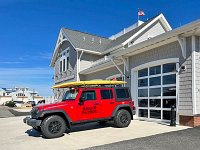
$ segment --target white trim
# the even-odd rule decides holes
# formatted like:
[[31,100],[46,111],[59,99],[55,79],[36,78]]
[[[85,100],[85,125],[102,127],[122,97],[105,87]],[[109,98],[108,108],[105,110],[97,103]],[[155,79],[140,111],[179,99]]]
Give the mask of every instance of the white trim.
[[79,69],[78,65],[79,67],[79,58],[78,60],[79,56],[78,54],[79,52],[78,50],[77,52],[77,59],[76,63],[77,61],[76,72],[76,81],[79,81],[79,72],[78,67]]
[[196,38],[193,34],[192,39],[192,94],[193,108],[193,115],[197,114],[196,113],[196,63],[195,65],[196,61],[196,57],[195,59],[196,51],[195,53],[196,47]]
[[[124,42],[122,44],[123,46],[130,42],[136,37],[144,31],[154,23],[158,20],[162,18],[162,20],[164,16],[161,14],[158,16],[146,25],[140,30],[135,34]],[[167,31],[171,30],[171,28],[168,23],[169,28],[168,26],[168,29],[166,29]],[[168,22],[167,21],[166,18],[164,21]]]
[[[56,44],[53,55],[51,60],[50,65],[52,67],[55,65],[53,64],[55,60],[54,60],[57,53],[58,49],[63,42],[68,41],[69,41],[72,46],[74,47],[73,43],[71,42],[65,33],[61,27],[61,30],[60,30],[58,38]],[[63,36],[64,34],[65,38]]]
[[102,55],[102,53],[89,50],[78,48],[74,48],[78,51],[82,51],[93,54]]
[[186,58],[186,37],[182,37],[178,36],[177,38],[179,43],[181,47],[182,55],[185,60]]
[[[178,70],[179,66],[179,58],[168,58],[170,59],[165,59],[154,61],[140,65],[136,67],[131,69],[131,94],[133,98],[134,102],[135,105],[137,110],[140,108],[143,109],[148,109],[148,118],[145,119],[148,120],[155,120],[151,118],[150,117],[150,112],[149,112],[151,109],[156,110],[161,110],[161,119],[155,119],[161,121],[161,120],[163,117],[163,110],[171,110],[168,108],[161,108],[163,107],[158,108],[150,107],[148,104],[148,108],[146,108],[138,107],[138,101],[137,103],[138,97],[137,98],[138,93],[138,78],[137,74],[138,70],[140,70],[146,68],[152,67],[154,66],[161,65],[161,74],[158,75],[161,76],[161,85],[158,86],[161,87],[161,94],[162,92],[162,87],[165,87],[176,86],[176,96],[170,98],[176,99],[176,105],[177,109],[176,111],[177,119],[177,123],[179,122],[178,113],[178,107],[179,101],[178,97],[179,83],[178,84],[179,80]],[[164,85],[162,85],[162,77],[163,75],[167,75],[168,73],[162,73],[162,65],[168,63],[176,63],[176,68],[177,72],[173,72],[168,74],[176,74],[176,84]],[[155,97],[157,99],[161,99],[161,107],[163,103],[162,100],[164,98],[169,98],[166,96],[162,96],[162,93],[161,96]],[[136,111],[136,114],[135,118],[137,118],[141,119],[141,117],[138,117],[138,113],[140,112]],[[148,84],[148,87],[144,87],[150,89],[148,88],[158,87],[156,86],[149,86]],[[146,99],[149,99],[149,89],[148,92],[148,98]],[[149,79],[149,75],[145,77]],[[145,99],[145,97],[140,97],[143,99]]]
[[172,29],[170,25],[163,14],[161,12],[160,16],[162,17],[160,18],[164,20],[162,21],[164,21],[166,26],[168,29],[168,31],[172,30]]
[[133,55],[144,52],[163,45],[176,41],[177,41],[177,36],[186,33],[194,31],[195,29],[199,27],[200,23],[200,19],[195,21],[180,27],[171,31],[169,31],[163,34],[156,36],[155,37],[137,44],[131,47],[124,49],[123,51],[119,51],[114,54],[114,56],[119,56],[124,55],[126,56]]
[[179,78],[180,77],[179,74],[180,69],[179,71],[180,66],[179,63],[179,59],[177,64],[176,62],[176,71],[177,69],[176,78],[176,123],[179,124],[179,88],[180,90]]
[[171,27],[165,18],[163,14],[161,14],[155,18],[146,25],[131,37],[121,44],[117,45],[116,46],[109,49],[101,53],[103,54],[113,51],[122,47],[128,43],[130,42],[136,37],[144,31],[154,23],[160,19],[160,20],[162,24],[165,28],[164,30],[167,31],[173,30],[172,29]]
[[164,59],[158,60],[143,64],[131,69],[131,71],[134,70],[139,70],[144,68],[156,66],[161,64],[170,63],[179,62],[179,58],[167,58],[169,59]]
[[84,52],[85,51],[81,51],[80,56],[78,54],[79,51],[77,51],[77,81],[80,81],[79,73],[80,71],[80,60]]

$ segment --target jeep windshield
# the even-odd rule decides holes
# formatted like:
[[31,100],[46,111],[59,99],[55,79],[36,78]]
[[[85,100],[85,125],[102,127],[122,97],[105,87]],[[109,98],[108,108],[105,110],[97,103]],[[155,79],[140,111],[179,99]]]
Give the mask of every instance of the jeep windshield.
[[63,97],[62,101],[73,100],[75,100],[78,93],[78,91],[74,89],[71,89],[67,91],[66,92]]

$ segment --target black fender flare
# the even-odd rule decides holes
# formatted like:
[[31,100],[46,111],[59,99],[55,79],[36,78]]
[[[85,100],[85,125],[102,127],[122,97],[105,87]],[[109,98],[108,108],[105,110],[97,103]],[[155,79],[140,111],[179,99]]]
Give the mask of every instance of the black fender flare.
[[62,113],[65,117],[67,120],[69,124],[69,128],[71,128],[72,119],[71,121],[71,119],[64,110],[47,110],[42,112],[41,113],[42,117],[43,116],[51,114]]
[[134,115],[132,110],[130,106],[127,104],[121,104],[123,105],[118,105],[114,110],[112,114],[112,117],[115,117],[115,115],[119,109],[124,109],[122,108],[127,109],[128,109],[131,115],[131,119],[133,120],[133,115]]

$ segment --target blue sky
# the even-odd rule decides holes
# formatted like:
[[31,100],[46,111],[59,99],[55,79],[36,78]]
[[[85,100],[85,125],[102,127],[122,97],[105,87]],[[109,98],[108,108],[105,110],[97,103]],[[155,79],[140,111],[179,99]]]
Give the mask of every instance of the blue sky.
[[108,37],[129,26],[137,21],[137,9],[140,8],[145,12],[145,16],[140,19],[144,21],[160,13],[164,14],[172,28],[175,28],[195,20],[199,19],[200,9],[198,8],[200,5],[200,0],[194,0],[190,1],[186,0],[173,0],[175,1],[167,0],[150,0],[146,1],[136,0],[0,0],[0,49],[0,87],[4,87],[25,86],[38,91],[42,95],[52,95],[52,91],[50,87],[53,85],[53,69],[49,67],[50,60],[52,55],[60,28],[65,27]]

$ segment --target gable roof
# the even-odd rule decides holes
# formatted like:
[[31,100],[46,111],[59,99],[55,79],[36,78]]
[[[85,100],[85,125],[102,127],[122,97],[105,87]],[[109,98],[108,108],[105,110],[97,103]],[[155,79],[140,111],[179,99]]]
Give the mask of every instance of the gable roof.
[[76,48],[88,50],[93,51],[100,52],[104,51],[109,43],[111,43],[112,40],[111,40],[107,38],[94,35],[87,33],[74,30],[63,28],[63,31],[69,40],[73,45],[75,48],[76,50]]
[[163,15],[164,14],[160,14],[156,16],[143,23],[137,27],[124,34],[120,36],[115,39],[111,40],[111,39],[95,35],[87,33],[69,29],[65,28],[63,28],[63,30],[66,35],[75,48],[83,49],[84,50],[88,50],[96,52],[104,53],[104,52],[114,48],[121,45],[121,46],[129,39],[137,33],[151,24],[152,24],[153,20],[155,21],[161,18],[164,22],[163,25],[167,31],[171,30],[171,28],[167,21]]
[[150,22],[158,16],[156,16],[143,23],[137,27],[126,33],[113,40],[112,39],[112,43],[111,41],[106,48],[107,49],[108,49],[112,48],[121,44],[131,37],[140,30],[144,27]]
[[[107,53],[118,48],[122,47],[129,42],[138,35],[139,35],[155,22],[159,20],[160,21],[161,21],[164,28],[167,31],[171,30],[171,28],[167,21],[163,15],[163,13],[152,18],[138,26],[139,27],[134,28],[126,33],[124,34],[123,34],[115,39],[111,39],[95,35],[70,29],[64,28],[61,29],[61,33],[63,33],[68,41],[71,43],[76,50],[82,50],[89,53],[94,53],[100,55],[106,54]],[[58,47],[57,44],[53,54],[50,65],[53,66],[54,61],[57,54],[57,49]]]

